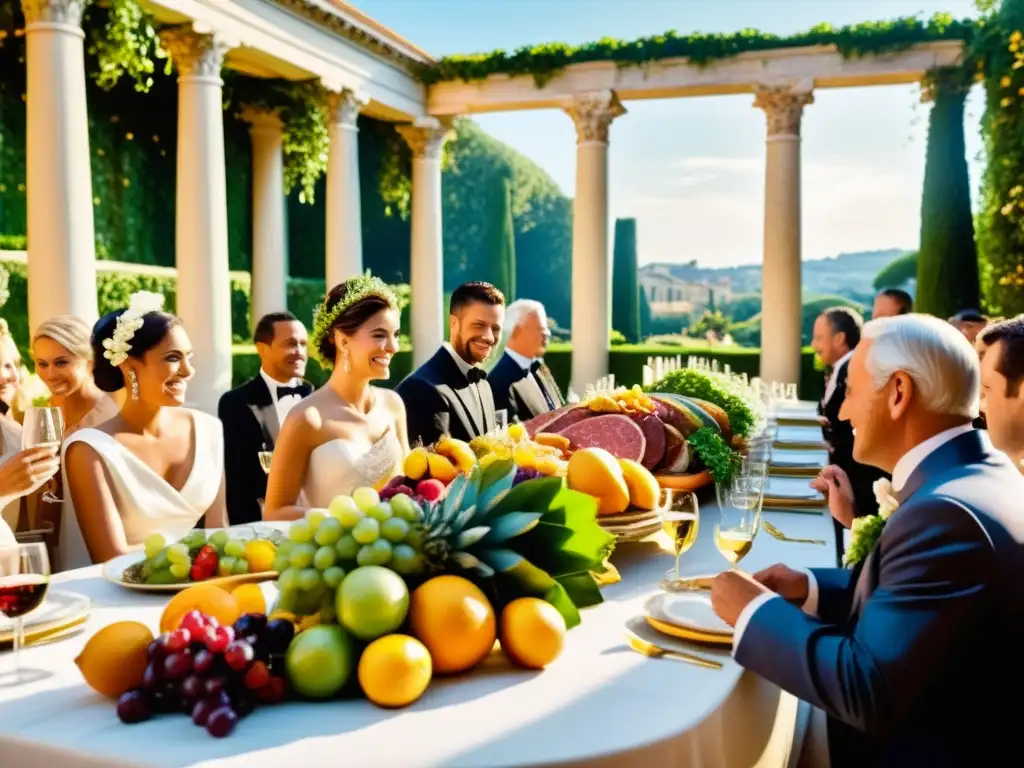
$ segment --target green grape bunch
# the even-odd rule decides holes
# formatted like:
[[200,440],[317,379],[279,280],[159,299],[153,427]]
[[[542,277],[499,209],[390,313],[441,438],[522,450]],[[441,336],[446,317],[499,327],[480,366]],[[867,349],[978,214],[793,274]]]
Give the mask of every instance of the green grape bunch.
[[383,502],[374,488],[364,487],[355,490],[352,496],[341,495],[334,498],[327,509],[310,509],[303,518],[291,523],[286,540],[278,545],[273,568],[279,573],[278,586],[281,598],[278,608],[302,615],[333,612],[334,593],[347,573],[360,566],[375,565],[386,567],[404,576],[413,576],[424,571],[424,561],[419,549],[424,512],[412,498],[400,494]]

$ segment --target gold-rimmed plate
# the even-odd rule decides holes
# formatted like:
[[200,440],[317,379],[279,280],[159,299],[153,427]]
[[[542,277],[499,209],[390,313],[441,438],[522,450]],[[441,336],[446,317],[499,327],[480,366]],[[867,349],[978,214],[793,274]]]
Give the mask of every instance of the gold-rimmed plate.
[[763,505],[767,508],[790,507],[796,506],[811,507],[818,507],[823,506],[827,503],[823,493],[811,487],[809,477],[798,477],[770,475],[767,479],[764,490]]
[[796,426],[780,425],[776,430],[774,441],[775,447],[827,450],[827,446],[820,426],[812,426],[802,425]]
[[796,449],[775,447],[771,452],[769,463],[769,473],[773,475],[793,475],[812,476],[817,475],[828,462],[828,451],[824,449]]
[[[88,618],[92,601],[86,596],[78,593],[51,588],[41,606],[25,616],[23,620],[24,626],[24,635],[26,644],[58,633],[84,623]],[[0,616],[0,647],[7,647],[13,643],[13,622],[5,617]]]
[[706,591],[660,593],[652,596],[644,603],[644,614],[651,627],[664,634],[682,639],[697,642],[728,646],[732,644],[733,628],[718,617],[711,606],[710,593]]

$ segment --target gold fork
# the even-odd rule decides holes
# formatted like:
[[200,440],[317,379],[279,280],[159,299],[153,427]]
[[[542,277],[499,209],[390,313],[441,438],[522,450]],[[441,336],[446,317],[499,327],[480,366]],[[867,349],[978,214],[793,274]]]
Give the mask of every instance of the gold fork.
[[631,649],[651,658],[657,658],[666,657],[684,661],[699,666],[712,669],[722,669],[722,663],[697,655],[663,648],[643,639],[632,633],[627,633],[627,640]]
[[793,543],[803,543],[819,545],[825,545],[826,541],[821,539],[817,539],[790,537],[785,534],[778,529],[771,523],[765,519],[762,519],[762,527],[769,535],[778,540]]

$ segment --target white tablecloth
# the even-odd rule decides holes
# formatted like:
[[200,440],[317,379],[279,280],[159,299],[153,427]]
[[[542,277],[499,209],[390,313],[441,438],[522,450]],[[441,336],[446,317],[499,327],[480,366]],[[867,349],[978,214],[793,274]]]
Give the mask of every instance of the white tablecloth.
[[[797,704],[792,697],[736,665],[724,651],[692,649],[725,661],[723,670],[711,670],[668,659],[649,659],[629,650],[623,641],[625,622],[641,614],[643,603],[674,559],[655,540],[620,546],[613,560],[624,579],[604,589],[605,603],[583,612],[583,624],[569,634],[564,655],[543,673],[514,669],[497,653],[469,676],[434,681],[422,699],[406,710],[380,710],[363,700],[289,704],[257,710],[226,739],[214,739],[183,715],[167,715],[131,727],[118,722],[113,703],[87,689],[73,661],[89,634],[116,620],[135,619],[156,628],[164,599],[126,590],[102,580],[97,566],[56,576],[53,588],[80,592],[92,597],[94,609],[84,634],[24,651],[24,666],[51,669],[53,676],[14,688],[0,688],[0,764],[5,768],[91,768],[98,766],[234,766],[240,768],[295,766],[493,766],[560,764],[671,766],[785,766],[790,755]],[[826,546],[781,542],[761,532],[742,566],[750,572],[777,561],[805,567],[831,565],[834,552],[832,523],[825,510],[818,514],[765,511],[765,517],[790,536],[826,539]],[[682,559],[683,571],[692,574],[718,572],[726,565],[711,541],[718,512],[711,506],[702,517],[698,542]],[[10,663],[10,654],[0,654],[0,667]]]

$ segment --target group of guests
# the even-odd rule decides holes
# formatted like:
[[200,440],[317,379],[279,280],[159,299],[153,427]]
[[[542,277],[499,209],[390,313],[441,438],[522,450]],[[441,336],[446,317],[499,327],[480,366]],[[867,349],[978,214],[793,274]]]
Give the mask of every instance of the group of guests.
[[712,581],[711,601],[718,615],[735,628],[732,654],[737,662],[815,707],[803,764],[841,766],[1008,766],[1020,764],[1013,736],[1019,718],[1013,693],[1024,683],[1024,668],[1015,661],[1024,639],[1024,519],[1018,503],[1024,493],[1024,316],[979,326],[975,312],[945,320],[913,313],[909,298],[884,295],[875,304],[876,318],[867,323],[845,308],[827,309],[815,323],[814,347],[832,370],[820,410],[831,449],[830,463],[813,484],[826,495],[839,531],[849,528],[857,515],[880,515],[883,522],[866,556],[847,567],[799,570],[778,564],[753,574],[727,570]]
[[[105,316],[91,328],[76,318],[57,318],[39,327],[30,343],[37,373],[50,390],[49,404],[62,409],[65,427],[63,443],[23,450],[16,412],[1,416],[0,503],[6,508],[0,541],[19,533],[45,532],[55,571],[102,562],[140,546],[150,532],[183,537],[191,528],[298,518],[311,506],[326,507],[334,496],[365,485],[379,486],[399,470],[410,445],[431,444],[444,434],[468,440],[494,429],[501,411],[510,423],[559,407],[565,402],[542,358],[550,336],[543,305],[526,299],[507,306],[501,292],[489,283],[469,282],[453,291],[449,309],[449,341],[393,390],[372,386],[388,377],[399,343],[399,305],[391,289],[376,277],[360,276],[334,287],[317,310],[311,330],[286,311],[261,317],[253,333],[261,368],[255,377],[222,396],[216,416],[184,407],[193,370],[190,338],[179,318],[164,311],[161,294],[135,293],[129,306]],[[9,332],[0,339],[0,398],[13,399],[19,384],[20,357]],[[309,353],[331,374],[325,385],[316,390],[304,379]],[[504,337],[505,349],[488,374],[483,367]],[[60,500],[47,503],[41,492],[45,485]]]

